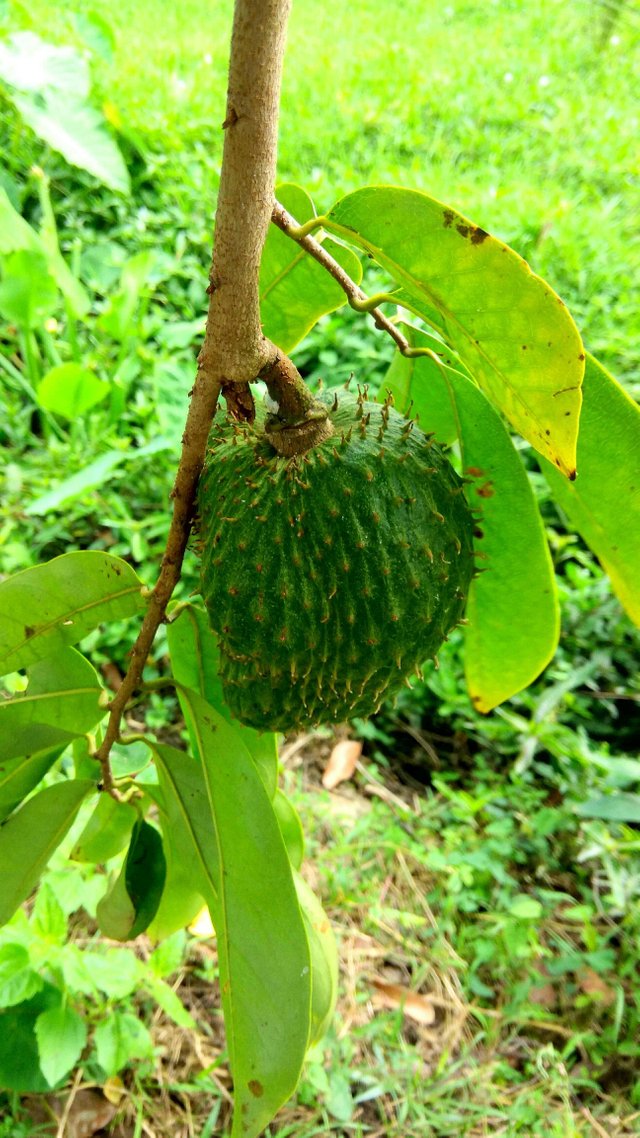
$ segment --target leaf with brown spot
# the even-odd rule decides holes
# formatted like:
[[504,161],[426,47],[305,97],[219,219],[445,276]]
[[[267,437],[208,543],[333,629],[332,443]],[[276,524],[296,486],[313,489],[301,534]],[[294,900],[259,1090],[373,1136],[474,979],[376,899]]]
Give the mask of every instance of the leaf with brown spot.
[[394,1010],[401,1008],[404,1014],[418,1023],[425,1025],[432,1025],[436,1018],[434,1006],[429,996],[418,993],[402,985],[388,983],[377,978],[372,981],[376,991],[372,1001],[374,1006]]
[[334,746],[322,777],[322,785],[327,789],[332,790],[342,782],[351,779],[356,769],[357,764],[362,752],[362,742],[350,739],[342,739]]
[[509,420],[513,428],[566,475],[574,476],[584,360],[582,342],[571,316],[549,285],[533,273],[527,263],[512,249],[451,208],[421,192],[390,186],[369,186],[346,195],[321,219],[324,228],[370,255],[390,275],[396,287],[394,301],[423,318],[459,356],[481,390]]

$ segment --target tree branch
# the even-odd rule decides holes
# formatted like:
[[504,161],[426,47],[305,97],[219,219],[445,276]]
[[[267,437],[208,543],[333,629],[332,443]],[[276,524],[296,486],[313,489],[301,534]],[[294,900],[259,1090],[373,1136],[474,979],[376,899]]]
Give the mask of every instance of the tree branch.
[[279,102],[286,29],[291,0],[236,0],[232,37],[222,166],[215,225],[214,248],[209,280],[209,307],[205,335],[183,436],[181,456],[172,492],[173,514],[158,581],[149,595],[149,606],[132,652],[129,669],[112,701],[104,740],[95,755],[102,767],[103,788],[118,799],[108,756],[120,733],[120,723],[129,700],[140,685],[145,662],[179,577],[191,526],[196,490],[204,459],[209,431],[222,385],[238,384],[238,404],[250,415],[252,405],[248,383],[277,358],[277,349],[263,335],[260,322],[259,279],[260,259],[274,203]]
[[366,294],[348,275],[340,265],[310,233],[304,233],[305,227],[301,227],[280,203],[276,202],[271,217],[272,222],[324,267],[337,282],[346,294],[348,302],[355,310],[368,313],[372,317],[377,328],[388,333],[394,341],[402,355],[411,358],[424,355],[432,356],[437,362],[437,354],[430,349],[422,348],[413,348],[408,341],[390,319],[385,316],[376,305],[384,300],[393,301],[393,296],[384,294],[377,298],[369,298]]

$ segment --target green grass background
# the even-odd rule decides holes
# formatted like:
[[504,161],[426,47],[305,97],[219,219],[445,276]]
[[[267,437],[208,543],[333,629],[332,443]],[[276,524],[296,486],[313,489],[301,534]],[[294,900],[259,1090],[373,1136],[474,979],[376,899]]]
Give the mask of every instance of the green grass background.
[[[569,301],[587,344],[622,380],[637,381],[637,283],[640,266],[640,199],[638,191],[639,102],[637,96],[640,19],[636,1],[622,4],[616,19],[615,0],[501,0],[441,4],[431,0],[354,0],[350,3],[294,0],[285,61],[278,174],[311,190],[320,211],[349,189],[373,182],[420,188],[452,205],[511,244]],[[192,150],[192,177],[201,179],[203,197],[211,199],[211,173],[220,163],[228,46],[232,6],[230,0],[213,3],[123,0],[108,10],[119,40],[113,65],[102,72],[106,92],[118,107],[125,123],[155,137],[169,158],[166,194],[180,193],[185,161],[172,166],[170,155]],[[73,0],[62,9],[37,0],[29,7],[33,26],[43,26],[57,10],[61,26],[93,6]]]

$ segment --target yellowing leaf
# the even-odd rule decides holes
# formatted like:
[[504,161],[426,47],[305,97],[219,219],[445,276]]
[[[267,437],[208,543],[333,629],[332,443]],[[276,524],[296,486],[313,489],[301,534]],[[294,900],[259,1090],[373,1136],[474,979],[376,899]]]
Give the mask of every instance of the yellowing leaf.
[[513,250],[446,205],[418,191],[382,186],[358,190],[339,201],[321,221],[325,228],[369,253],[391,276],[399,287],[393,298],[436,328],[456,351],[479,386],[525,438],[564,473],[573,477],[585,355],[577,328],[562,301]]
[[578,443],[578,476],[575,483],[567,483],[548,462],[543,462],[542,469],[556,499],[570,522],[593,550],[610,578],[613,589],[633,621],[640,626],[640,409],[613,378],[592,356],[588,356],[584,385],[584,403]]

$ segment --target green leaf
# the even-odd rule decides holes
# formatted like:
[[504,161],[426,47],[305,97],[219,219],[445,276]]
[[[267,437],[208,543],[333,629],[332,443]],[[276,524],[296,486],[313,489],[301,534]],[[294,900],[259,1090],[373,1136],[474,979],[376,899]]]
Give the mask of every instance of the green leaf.
[[36,996],[16,1007],[0,1013],[0,1084],[4,1090],[13,1090],[21,1093],[30,1092],[40,1093],[48,1091],[49,1087],[40,1069],[35,1027],[39,1015],[47,1008],[60,1005],[60,991],[48,983]]
[[361,189],[342,198],[321,222],[326,228],[371,254],[400,287],[394,295],[396,302],[416,312],[441,333],[459,355],[480,387],[509,419],[513,427],[566,474],[573,476],[580,404],[580,387],[584,370],[584,354],[579,334],[564,304],[513,250],[449,207],[417,191],[383,186]]
[[124,619],[143,610],[146,605],[141,593],[142,583],[130,566],[119,558],[97,551],[83,551],[64,554],[45,564],[24,570],[0,583],[0,674],[18,670],[63,650],[65,646],[75,644],[102,622]]
[[50,875],[39,886],[29,924],[32,932],[40,938],[53,944],[61,945],[65,942],[67,934],[67,917],[50,883]]
[[48,89],[55,89],[69,96],[88,97],[90,89],[90,76],[87,62],[75,47],[69,46],[60,46],[45,42],[32,31],[18,31],[9,36],[0,43],[0,77],[9,85],[22,91],[40,92]]
[[[78,472],[63,480],[56,486],[25,506],[23,513],[30,516],[43,515],[98,486],[104,485],[108,475],[117,467],[126,462],[136,462],[148,456],[171,448],[172,442],[165,438],[159,438],[140,448],[128,446],[127,450],[111,450],[100,456]],[[75,553],[64,556],[76,556]]]
[[142,965],[130,949],[108,947],[107,953],[100,953],[84,950],[83,957],[95,986],[111,1000],[124,1000],[140,987],[142,975]]
[[42,1012],[36,1020],[35,1027],[41,1070],[51,1087],[55,1086],[76,1064],[81,1055],[87,1039],[87,1027],[82,1017],[66,1004]]
[[172,976],[180,969],[184,962],[187,948],[187,934],[182,930],[178,930],[156,947],[149,957],[147,963],[155,975],[161,978],[166,978]]
[[165,883],[166,865],[161,836],[155,828],[140,818],[135,824],[124,865],[113,886],[98,905],[97,916],[101,931],[108,937],[118,940],[134,939],[148,927],[157,912]]
[[53,367],[43,378],[37,389],[38,401],[43,408],[73,422],[106,398],[109,393],[109,385],[98,379],[94,373],[73,362]]
[[179,683],[192,690],[196,691],[229,722],[251,755],[258,768],[268,793],[272,799],[276,791],[278,774],[277,736],[272,732],[259,733],[233,719],[224,699],[219,673],[219,653],[216,637],[210,627],[206,612],[202,607],[189,604],[180,608],[179,616],[168,624],[167,638],[171,659],[173,675]]
[[125,941],[129,938],[136,919],[135,907],[126,887],[124,868],[118,874],[108,890],[98,903],[96,913],[96,918],[101,932],[104,936],[114,940]]
[[[198,743],[201,776],[208,813],[205,831],[202,804],[193,801],[194,780],[183,781],[184,763],[170,748],[157,749],[164,777],[180,801],[193,838],[194,866],[198,864],[217,934],[225,1021],[235,1089],[234,1138],[255,1138],[293,1092],[299,1078],[309,1031],[310,999],[310,968],[309,949],[293,882],[291,868],[269,797],[250,757],[240,742],[227,741],[225,721],[195,691],[181,690],[182,708],[187,708]],[[210,859],[210,851],[217,846],[217,855]]]
[[152,250],[146,250],[130,258],[122,268],[119,291],[111,296],[107,307],[100,317],[98,324],[100,329],[117,341],[122,342],[136,333],[135,314],[139,304],[141,295],[156,261],[156,257]]
[[11,760],[0,761],[0,823],[10,814],[37,785],[63,752],[64,748],[59,746],[41,751],[27,757],[19,756]]
[[179,1026],[187,1030],[195,1030],[197,1026],[196,1022],[186,1009],[173,989],[160,978],[147,971],[144,978],[143,985],[147,988],[157,1005]]
[[129,804],[117,801],[107,793],[101,793],[93,812],[70,854],[71,859],[81,862],[104,863],[122,851],[129,841],[133,827],[139,817],[138,811]]
[[147,928],[157,911],[163,891],[166,875],[166,866],[161,835],[155,827],[140,818],[134,828],[125,864],[125,876],[127,892],[133,901],[136,913],[136,920],[130,934],[132,938],[137,936]]
[[7,255],[20,250],[30,250],[42,254],[45,258],[49,272],[70,304],[76,316],[82,316],[89,310],[91,303],[87,292],[71,272],[56,248],[51,248],[48,243],[44,243],[38,235],[13,207],[4,188],[0,186],[0,254]]
[[44,789],[30,799],[0,827],[0,864],[2,868],[0,879],[0,927],[7,922],[19,906],[30,894],[53,853],[67,833],[83,800],[95,789],[95,784],[87,780],[73,780],[57,783]]
[[[202,909],[205,903],[199,888],[198,875],[193,872],[193,845],[189,827],[186,820],[181,799],[173,793],[171,784],[167,785],[163,773],[163,765],[157,763],[160,786],[152,786],[144,783],[143,788],[158,808],[166,865],[166,881],[159,908],[146,933],[153,940],[162,940],[187,927]],[[194,815],[198,805],[198,796],[202,789],[202,778],[198,767],[191,755],[169,747],[170,752],[175,751],[176,761],[185,764],[184,778],[192,778],[191,796]],[[201,804],[204,815],[200,829],[206,831],[206,807],[204,800]],[[153,749],[157,757],[158,749],[165,745],[154,744]],[[215,856],[214,850],[210,856]]]
[[539,920],[542,914],[543,910],[541,903],[536,899],[526,894],[519,894],[509,903],[508,912],[513,916],[522,920]]
[[106,128],[104,116],[86,102],[51,89],[47,89],[36,97],[26,94],[14,94],[13,101],[22,118],[41,139],[61,154],[68,163],[86,171],[113,190],[129,195],[131,188],[129,174],[122,155],[116,143]]
[[[410,359],[398,356],[393,365],[396,392],[401,375],[404,398],[413,398],[423,431],[445,428],[445,438],[459,438],[463,472],[473,479],[466,492],[471,505],[480,511],[476,547],[483,572],[473,580],[465,614],[470,623],[466,631],[465,668],[470,695],[478,710],[486,712],[530,684],[553,657],[558,641],[559,619],[554,573],[542,522],[529,480],[502,420],[480,390],[461,373],[435,365],[427,356]],[[407,326],[406,333],[417,347],[424,342],[422,333]]]
[[22,945],[14,943],[0,944],[0,1007],[4,1008],[16,1005],[29,999],[42,989],[44,983],[41,977],[32,967],[27,949]]
[[153,1054],[153,1042],[147,1029],[137,1017],[130,1013],[115,1011],[95,1029],[94,1040],[98,1062],[108,1078],[114,1076],[135,1059],[151,1058]]
[[299,871],[304,857],[304,835],[302,825],[297,811],[291,802],[282,791],[278,789],[273,800],[273,807],[292,868]]
[[111,64],[117,45],[116,37],[112,27],[105,17],[94,9],[87,12],[73,12],[73,21],[76,29],[92,53],[108,64]]
[[58,292],[56,284],[49,272],[44,254],[40,250],[25,249],[8,256],[3,267],[3,278],[0,284],[0,313],[6,321],[13,323],[22,329],[27,330],[41,327],[54,310],[57,304]]
[[[261,261],[260,276],[261,315],[264,334],[286,352],[290,352],[322,316],[337,309],[347,302],[344,291],[322,266],[273,224],[269,229]],[[315,212],[310,198],[304,190],[294,185],[280,185],[276,192],[277,199],[300,225],[313,217]],[[323,243],[324,247],[357,284],[362,279],[362,269],[359,258],[349,249],[328,238]]]
[[614,794],[593,795],[583,802],[578,804],[574,808],[577,814],[583,817],[626,823],[640,823],[640,795],[629,792],[620,791]]
[[331,924],[318,899],[304,880],[296,873],[295,883],[310,949],[312,985],[311,1019],[308,1046],[314,1046],[326,1033],[334,1016],[338,993],[339,965],[337,945]]
[[575,483],[568,484],[547,461],[540,464],[556,500],[569,520],[595,553],[609,577],[614,591],[634,622],[640,626],[640,593],[638,569],[640,565],[640,409],[605,369],[588,354],[583,390],[584,400],[578,444],[578,476]]
[[27,670],[29,681],[27,691],[8,699],[0,699],[0,762],[21,755],[28,755],[45,748],[64,744],[92,729],[105,713],[98,702],[102,689],[96,673],[87,660],[76,649],[64,647],[57,656],[38,661]]

